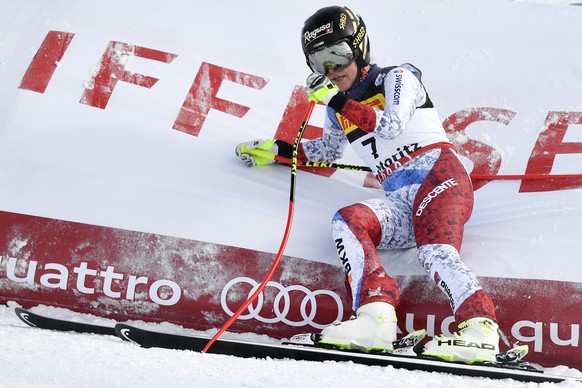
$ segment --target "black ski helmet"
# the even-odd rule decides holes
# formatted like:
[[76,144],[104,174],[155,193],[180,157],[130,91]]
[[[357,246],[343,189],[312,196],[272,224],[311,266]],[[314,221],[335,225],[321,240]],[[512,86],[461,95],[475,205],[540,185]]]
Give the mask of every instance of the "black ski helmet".
[[357,64],[360,69],[370,64],[370,47],[369,40],[365,24],[362,18],[344,6],[331,6],[320,9],[305,21],[301,34],[303,52],[306,57],[307,65],[313,70],[307,55],[316,49],[328,46],[341,41],[347,41],[353,52]]

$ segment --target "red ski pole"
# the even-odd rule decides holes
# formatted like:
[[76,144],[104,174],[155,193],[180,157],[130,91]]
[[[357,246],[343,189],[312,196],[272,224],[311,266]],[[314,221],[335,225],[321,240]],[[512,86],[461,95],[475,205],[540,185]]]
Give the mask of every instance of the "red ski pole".
[[311,101],[309,107],[302,124],[298,132],[294,143],[291,164],[291,174],[290,197],[287,224],[281,244],[276,257],[265,277],[253,294],[247,300],[231,317],[209,341],[201,352],[206,353],[212,345],[256,299],[266,286],[277,267],[281,259],[289,237],[294,211],[294,199],[297,163],[297,151],[304,131],[311,116],[315,103]]

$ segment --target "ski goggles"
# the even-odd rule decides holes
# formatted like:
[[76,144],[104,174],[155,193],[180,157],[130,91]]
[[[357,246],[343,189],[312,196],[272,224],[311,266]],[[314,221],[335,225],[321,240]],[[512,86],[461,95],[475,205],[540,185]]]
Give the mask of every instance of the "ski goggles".
[[349,44],[345,41],[329,46],[327,46],[311,52],[306,55],[308,63],[313,71],[325,75],[328,69],[341,69],[346,67],[354,61],[355,57],[354,53]]

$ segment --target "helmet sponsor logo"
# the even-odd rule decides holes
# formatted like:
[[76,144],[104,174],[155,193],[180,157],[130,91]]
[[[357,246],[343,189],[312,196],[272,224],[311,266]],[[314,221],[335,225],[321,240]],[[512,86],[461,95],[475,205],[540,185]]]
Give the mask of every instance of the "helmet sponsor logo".
[[360,28],[358,32],[353,41],[353,47],[356,48],[360,45],[366,35],[366,31],[364,27],[362,26],[360,26]]
[[333,25],[331,22],[323,25],[311,31],[307,32],[305,32],[304,36],[304,40],[306,44],[307,44],[314,40],[319,38],[324,35],[329,34],[333,32]]
[[342,30],[344,30],[346,26],[347,20],[347,15],[344,13],[343,12],[340,16],[339,23],[339,28]]

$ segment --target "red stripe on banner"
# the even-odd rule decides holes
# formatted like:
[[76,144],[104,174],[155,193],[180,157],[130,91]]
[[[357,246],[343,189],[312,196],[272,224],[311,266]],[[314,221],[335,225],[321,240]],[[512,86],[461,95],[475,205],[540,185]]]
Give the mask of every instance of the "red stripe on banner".
[[[141,320],[152,322],[167,322],[202,331],[213,329],[232,316],[257,288],[265,268],[272,264],[275,254],[206,242],[0,211],[0,303],[14,301],[26,308],[43,304],[122,321]],[[500,327],[511,341],[529,345],[528,361],[548,366],[563,365],[582,369],[580,301],[582,297],[582,283],[552,280],[482,277],[480,281],[495,303]],[[351,315],[343,266],[284,256],[260,297],[243,312],[229,330],[233,332],[251,332],[285,339],[300,332],[317,332],[335,320],[347,319]],[[430,279],[423,275],[395,276],[400,284],[401,300],[398,310],[398,327],[402,334],[423,328],[431,335],[454,332],[457,328],[447,298]]]

